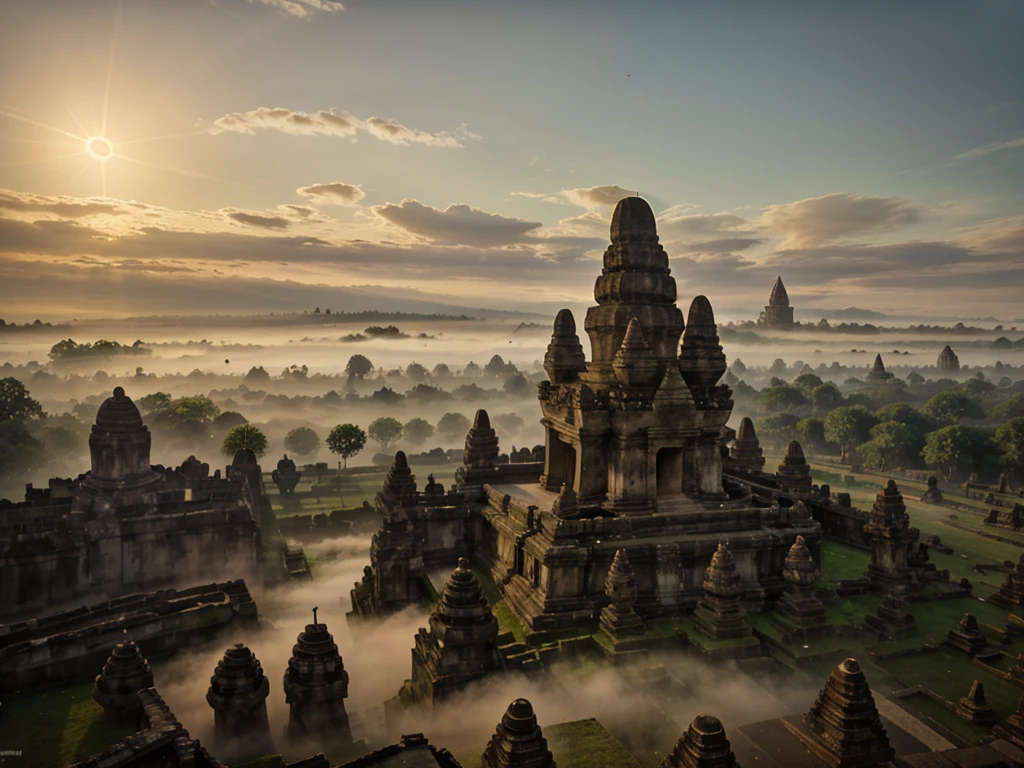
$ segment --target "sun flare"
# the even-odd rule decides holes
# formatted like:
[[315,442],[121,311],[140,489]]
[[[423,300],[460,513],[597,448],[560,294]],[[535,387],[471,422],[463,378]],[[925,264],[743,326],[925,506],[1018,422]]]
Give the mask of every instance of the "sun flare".
[[101,161],[105,161],[114,156],[114,151],[112,143],[106,138],[102,136],[94,136],[86,140],[86,149],[90,156]]

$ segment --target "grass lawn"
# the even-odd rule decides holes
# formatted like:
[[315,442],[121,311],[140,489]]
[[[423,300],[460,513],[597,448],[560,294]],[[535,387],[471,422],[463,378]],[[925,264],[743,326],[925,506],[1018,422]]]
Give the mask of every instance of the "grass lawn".
[[518,642],[524,642],[528,632],[527,628],[511,609],[505,603],[500,592],[488,572],[474,568],[474,573],[480,583],[482,592],[490,605],[493,613],[498,621],[500,632],[512,632]]
[[63,768],[110,747],[135,732],[135,728],[110,726],[104,718],[102,708],[92,698],[92,681],[51,688],[29,695],[9,698],[4,701],[1,749],[22,750],[22,755],[14,760],[19,768]]
[[822,581],[849,580],[862,578],[867,571],[871,556],[868,551],[859,549],[828,538],[823,538],[821,544],[822,573],[820,577]]

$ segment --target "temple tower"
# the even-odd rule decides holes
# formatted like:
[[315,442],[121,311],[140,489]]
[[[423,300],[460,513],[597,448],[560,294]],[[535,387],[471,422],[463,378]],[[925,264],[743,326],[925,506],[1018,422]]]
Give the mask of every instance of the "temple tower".
[[880,354],[876,354],[876,358],[872,367],[867,374],[866,378],[869,383],[884,383],[893,379],[894,375],[886,370],[882,358]]
[[551,340],[544,357],[544,368],[553,383],[561,384],[573,382],[586,365],[586,358],[578,336],[574,317],[569,309],[561,309],[556,316]]
[[481,759],[481,768],[555,768],[555,762],[543,735],[532,706],[528,700],[519,698],[511,703],[490,740]]
[[959,359],[950,346],[946,345],[940,353],[937,360],[937,366],[939,370],[947,372],[958,372],[960,369]]
[[453,571],[429,620],[429,630],[420,628],[412,652],[412,676],[409,684],[412,698],[428,708],[446,699],[469,683],[503,667],[503,661],[497,649],[498,625],[476,577],[465,558],[460,558],[457,568]]
[[777,609],[781,615],[801,628],[825,624],[825,608],[815,594],[815,585],[820,575],[820,571],[803,537],[799,534],[786,556],[783,575],[788,585],[786,591],[778,603]]
[[1006,578],[995,593],[989,598],[989,602],[1011,610],[1017,610],[1024,607],[1024,555],[1021,555],[1014,568],[1008,572]]
[[150,456],[152,437],[142,418],[138,408],[121,387],[116,387],[111,396],[101,404],[89,438],[91,469],[82,484],[88,493],[99,496],[110,496],[114,494],[136,494],[152,490],[160,481],[160,476],[150,468]]
[[729,460],[731,465],[739,469],[751,472],[761,472],[765,464],[765,459],[752,420],[748,417],[744,417],[741,422],[730,452]]
[[122,641],[115,645],[111,655],[94,681],[93,697],[103,708],[105,717],[110,723],[118,725],[138,726],[142,713],[142,705],[138,697],[138,691],[153,687],[153,675],[137,644],[129,639],[125,629]]
[[869,514],[869,521],[864,528],[864,536],[871,548],[872,556],[867,575],[873,589],[887,593],[894,585],[910,583],[910,572],[907,562],[908,550],[912,537],[909,520],[903,498],[894,481],[890,479],[885,487],[878,492],[873,506]]
[[985,695],[984,686],[978,680],[974,680],[967,695],[959,700],[954,711],[957,716],[976,725],[985,726],[995,725],[997,721],[996,712],[988,705]]
[[408,507],[417,505],[416,484],[413,478],[406,454],[402,451],[397,451],[395,457],[375,500],[378,510],[383,512],[396,506]]
[[789,443],[782,461],[778,466],[776,473],[776,479],[781,489],[795,496],[808,494],[811,490],[812,480],[809,466],[806,460],[800,443],[794,440]]
[[269,693],[269,681],[263,672],[261,665],[250,649],[242,644],[237,644],[225,652],[223,659],[218,662],[205,699],[214,711],[216,740],[224,749],[235,752],[235,758],[266,755],[274,752],[267,712],[266,700]]
[[837,666],[820,692],[815,703],[799,724],[784,721],[816,757],[835,768],[866,768],[888,764],[895,756],[877,709],[868,683],[856,660],[850,657]]
[[344,743],[352,740],[344,699],[347,698],[349,677],[336,644],[326,625],[317,622],[314,608],[314,619],[298,637],[285,673],[283,686],[290,712],[287,735],[290,740],[299,741],[311,737],[321,738],[326,734],[339,743]]
[[719,719],[711,715],[701,714],[696,717],[678,742],[673,752],[666,757],[659,768],[739,768],[723,726]]
[[617,550],[605,581],[605,593],[611,603],[602,609],[600,616],[600,628],[614,641],[644,633],[644,623],[634,609],[637,595],[634,572],[625,549]]
[[791,330],[794,326],[794,310],[790,304],[788,294],[780,276],[778,276],[770,295],[769,302],[761,316],[761,324],[766,327],[784,330]]
[[704,574],[704,596],[697,604],[694,614],[698,629],[710,638],[717,640],[748,637],[753,632],[745,619],[740,604],[742,590],[733,555],[726,542],[721,542]]

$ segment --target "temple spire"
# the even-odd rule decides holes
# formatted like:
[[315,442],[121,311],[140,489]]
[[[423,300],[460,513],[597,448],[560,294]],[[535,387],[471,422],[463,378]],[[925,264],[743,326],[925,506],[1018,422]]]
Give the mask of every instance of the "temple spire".
[[679,740],[673,752],[667,756],[661,764],[661,768],[739,768],[739,767],[720,719],[710,715],[702,714],[696,717]]
[[561,384],[572,382],[577,378],[579,372],[584,369],[586,362],[585,354],[577,334],[575,320],[570,309],[562,309],[557,314],[554,323],[553,333],[544,358],[544,367],[552,383]]
[[481,759],[481,768],[555,768],[555,762],[543,735],[532,706],[528,700],[520,698],[511,703],[498,725],[495,733],[491,738]]

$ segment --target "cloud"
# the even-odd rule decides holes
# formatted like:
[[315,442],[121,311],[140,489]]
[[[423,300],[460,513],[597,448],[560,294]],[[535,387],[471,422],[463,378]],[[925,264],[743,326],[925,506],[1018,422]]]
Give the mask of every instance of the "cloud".
[[675,213],[679,209],[692,211],[692,207],[686,206],[667,210],[658,216],[658,228],[661,239],[667,242],[711,237],[726,233],[738,235],[749,233],[753,228],[753,222],[741,216],[727,212],[704,214]]
[[761,238],[740,238],[736,237],[704,241],[697,241],[680,244],[677,249],[689,253],[706,253],[725,254],[749,249],[764,242]]
[[256,3],[275,8],[288,15],[303,18],[309,18],[316,11],[331,12],[345,11],[344,6],[336,0],[249,0],[250,3]]
[[50,197],[25,193],[16,193],[0,192],[0,208],[20,213],[32,213],[36,212],[51,213],[68,218],[76,218],[101,214],[118,215],[125,213],[119,201],[97,198]]
[[582,188],[566,189],[553,193],[514,192],[518,196],[542,200],[553,203],[574,205],[585,208],[613,207],[624,197],[634,196],[636,192],[623,189],[622,187],[613,184]]
[[1018,138],[1005,141],[993,142],[977,147],[971,149],[955,156],[952,159],[956,161],[965,161],[977,159],[992,153],[1012,149],[1018,149],[1024,147],[1024,136]]
[[801,248],[818,246],[843,237],[888,230],[920,221],[920,210],[905,199],[840,193],[834,194],[766,207],[756,223],[760,230],[785,237],[784,247]]
[[279,216],[274,216],[259,214],[248,212],[225,209],[225,214],[228,218],[245,225],[266,229],[277,230],[287,229],[292,223],[289,219]]
[[389,203],[372,209],[377,216],[411,233],[438,243],[453,245],[471,245],[481,247],[492,247],[524,242],[527,234],[541,227],[540,223],[493,214],[462,204],[452,204],[442,211],[423,204],[415,200],[405,199],[398,205]]
[[481,138],[470,132],[464,123],[454,133],[444,132],[432,133],[408,127],[388,118],[371,117],[365,121],[347,112],[336,112],[332,109],[308,113],[282,108],[260,107],[251,111],[230,113],[215,120],[209,130],[213,134],[232,133],[255,134],[257,130],[271,130],[292,135],[309,136],[329,136],[343,138],[354,138],[361,132],[382,140],[399,145],[418,144],[435,147],[457,148],[465,146],[462,141]]
[[365,194],[360,185],[347,184],[342,182],[331,182],[327,183],[319,183],[299,188],[295,191],[300,195],[309,199],[316,204],[327,205],[354,205],[364,198]]

